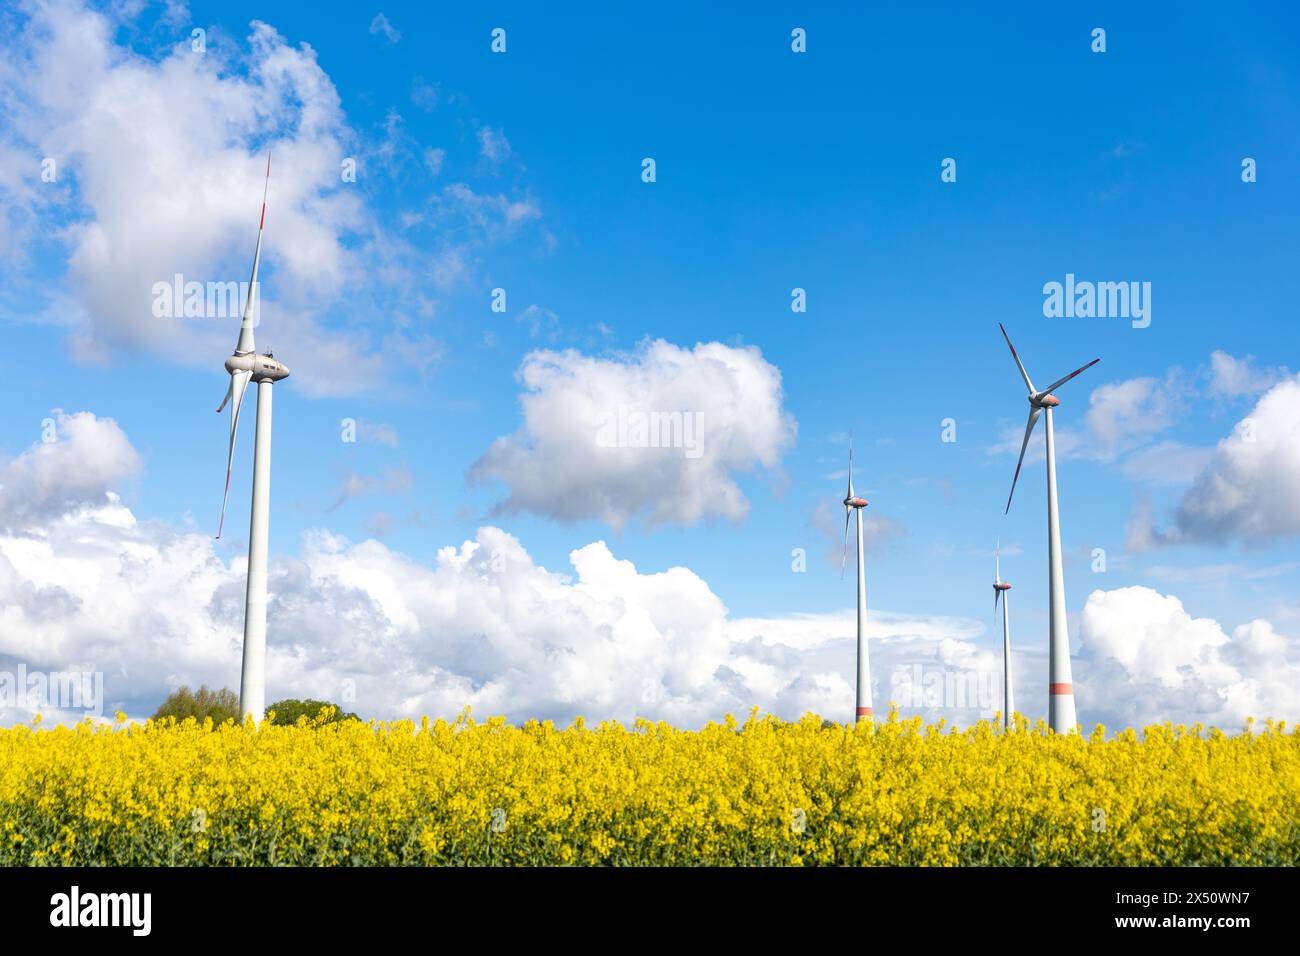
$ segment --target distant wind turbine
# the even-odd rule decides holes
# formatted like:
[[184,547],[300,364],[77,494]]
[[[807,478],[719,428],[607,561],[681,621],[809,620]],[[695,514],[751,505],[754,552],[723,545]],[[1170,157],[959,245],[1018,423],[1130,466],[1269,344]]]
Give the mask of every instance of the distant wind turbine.
[[1003,622],[1004,695],[1004,729],[1009,730],[1012,725],[1014,710],[1014,699],[1012,681],[1011,652],[1009,625],[1009,605],[1007,592],[1011,589],[1012,585],[1000,579],[1000,542],[995,552],[994,613],[994,619],[996,624],[998,605],[1002,600]]
[[1045,412],[1048,515],[1050,636],[1049,641],[1049,728],[1058,733],[1069,733],[1077,727],[1077,719],[1072,682],[1061,551],[1053,421],[1053,411],[1061,402],[1052,392],[1099,361],[1095,359],[1041,390],[1036,390],[1003,326],[998,323],[1027,388],[1030,410],[1021,450],[1006,508],[1008,513],[1029,439],[1040,413]]
[[268,352],[264,355],[257,355],[254,342],[255,304],[258,299],[258,275],[271,159],[268,155],[264,194],[251,277],[236,348],[232,356],[224,362],[231,377],[230,386],[217,412],[221,412],[229,402],[231,409],[227,473],[221,515],[217,537],[221,536],[229,491],[237,429],[245,391],[250,381],[257,382],[257,408],[243,653],[240,692],[241,714],[261,723],[265,709],[265,661],[268,543],[272,418],[272,384],[290,375],[289,369]]
[[864,571],[862,509],[868,506],[868,501],[855,495],[852,480],[852,444],[850,439],[848,484],[846,496],[843,502],[846,510],[846,516],[842,562],[842,577],[846,566],[849,524],[851,516],[856,518],[857,556],[857,662],[856,721],[871,720],[873,716],[870,670],[865,631],[866,595]]

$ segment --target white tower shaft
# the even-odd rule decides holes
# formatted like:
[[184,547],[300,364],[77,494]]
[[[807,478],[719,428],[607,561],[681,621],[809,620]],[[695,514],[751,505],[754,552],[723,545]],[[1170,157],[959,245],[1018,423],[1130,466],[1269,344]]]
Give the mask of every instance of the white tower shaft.
[[869,661],[865,630],[866,620],[866,596],[862,512],[861,508],[855,508],[857,547],[857,666],[856,721],[873,720],[872,696]]
[[273,382],[269,380],[258,381],[258,389],[247,582],[244,639],[240,699],[241,715],[250,716],[260,724],[265,716],[265,677],[267,598],[267,579]]
[[1004,664],[1004,729],[1010,729],[1013,723],[1014,701],[1009,623],[1009,604],[1007,591],[1001,591],[1001,597],[1003,608],[1003,642]]
[[1048,406],[1045,411],[1048,518],[1050,627],[1049,644],[1049,728],[1058,733],[1069,733],[1076,729],[1077,720],[1073,690],[1060,537],[1058,498],[1052,408]]

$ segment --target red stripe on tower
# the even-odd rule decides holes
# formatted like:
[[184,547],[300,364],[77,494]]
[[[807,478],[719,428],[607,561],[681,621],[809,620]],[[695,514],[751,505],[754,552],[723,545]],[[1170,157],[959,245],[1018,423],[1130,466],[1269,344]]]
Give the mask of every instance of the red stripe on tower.
[[870,707],[858,707],[856,711],[858,717],[865,716],[869,717],[873,716],[873,709]]
[[1068,683],[1049,683],[1049,695],[1072,695],[1073,691],[1072,684]]

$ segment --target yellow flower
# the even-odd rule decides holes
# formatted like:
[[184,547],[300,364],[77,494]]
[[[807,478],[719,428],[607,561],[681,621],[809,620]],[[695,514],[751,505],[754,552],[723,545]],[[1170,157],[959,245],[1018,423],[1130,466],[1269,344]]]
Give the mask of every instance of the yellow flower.
[[1161,725],[1111,734],[1056,735],[1018,714],[1010,734],[987,722],[963,730],[890,715],[877,724],[823,726],[817,717],[787,723],[755,712],[688,732],[642,719],[628,729],[615,722],[510,726],[500,717],[478,723],[467,709],[454,721],[301,723],[296,727],[169,720],[43,728],[39,723],[0,730],[0,865],[478,864],[1003,865],[1296,865],[1300,854],[1300,732],[1277,721],[1233,736],[1213,727]]

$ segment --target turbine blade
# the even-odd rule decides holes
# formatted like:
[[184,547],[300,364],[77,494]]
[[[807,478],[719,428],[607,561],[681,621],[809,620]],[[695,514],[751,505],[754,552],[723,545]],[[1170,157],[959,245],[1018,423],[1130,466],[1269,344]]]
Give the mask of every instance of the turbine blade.
[[231,381],[228,385],[228,388],[222,401],[216,410],[218,414],[223,411],[233,394],[233,375]]
[[995,588],[994,613],[993,617],[994,627],[996,631],[997,614],[999,602],[1001,597],[1002,592]]
[[852,443],[852,438],[850,435],[849,452],[848,481],[846,497],[853,498],[853,491],[852,476],[853,466]]
[[846,515],[844,535],[844,541],[842,557],[842,562],[841,577],[843,578],[845,572],[847,557],[847,544],[849,531],[849,527],[852,509],[846,505]]
[[[227,506],[237,429],[243,400],[248,383],[251,378],[251,372],[240,371],[232,374],[230,388],[227,394],[227,401],[233,400],[231,407],[231,419],[226,479],[218,533],[216,537],[220,539],[224,524],[224,514]],[[222,407],[227,403],[223,400]]]
[[1030,412],[1014,477],[1004,514],[1008,513],[1014,491],[1023,462],[1028,441],[1041,411],[1038,407],[1033,407]]
[[1044,390],[1043,395],[1049,394],[1062,385],[1099,362],[1099,357],[1072,372],[1059,380]]
[[1001,583],[1000,574],[1000,540],[999,540],[995,550],[995,580],[997,583]]
[[1000,322],[999,327],[1007,343],[1019,370],[1030,394],[1034,394],[1035,390],[1034,386],[1014,347],[1011,342],[1005,329]]
[[260,261],[260,250],[265,219],[266,203],[269,186],[270,154],[268,153],[264,194],[249,288],[242,317],[240,332],[235,352],[239,354],[249,354],[255,350],[253,327],[253,303],[258,299],[257,284]]

